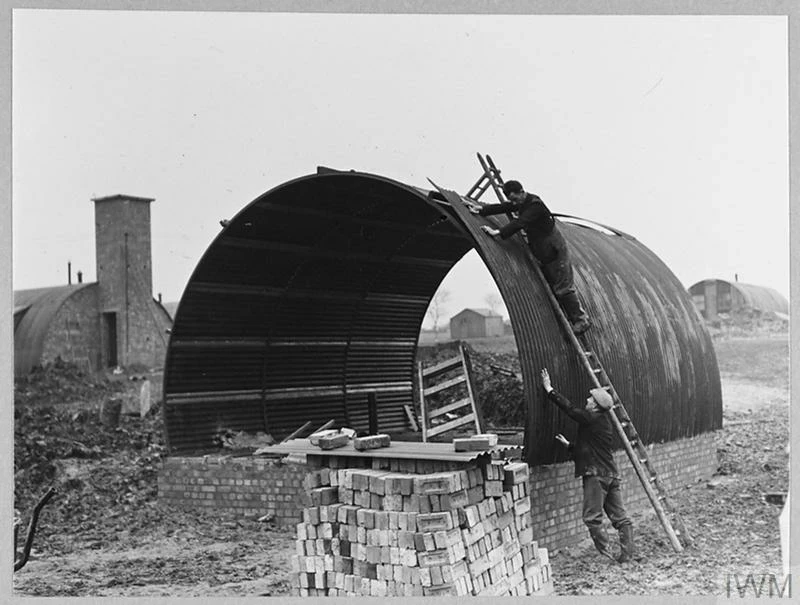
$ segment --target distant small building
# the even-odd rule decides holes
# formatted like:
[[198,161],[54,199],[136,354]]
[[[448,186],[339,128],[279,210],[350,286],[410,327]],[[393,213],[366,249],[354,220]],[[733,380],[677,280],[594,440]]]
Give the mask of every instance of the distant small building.
[[696,283],[689,288],[689,292],[696,307],[703,317],[708,320],[715,320],[719,314],[733,314],[749,311],[756,311],[764,313],[772,313],[788,317],[789,309],[788,301],[779,293],[772,288],[717,279],[707,279]]
[[502,316],[488,309],[477,309],[467,308],[450,318],[450,330],[451,338],[455,340],[474,338],[491,337],[504,335],[505,330]]
[[116,366],[137,366],[155,368],[163,365],[169,338],[167,331],[172,325],[171,317],[162,304],[152,298],[152,284],[150,206],[152,199],[121,195],[95,198],[96,283],[82,283],[80,271],[76,285],[71,283],[71,271],[66,285],[14,291],[14,362],[15,376],[23,376],[36,367],[59,357],[89,371]]

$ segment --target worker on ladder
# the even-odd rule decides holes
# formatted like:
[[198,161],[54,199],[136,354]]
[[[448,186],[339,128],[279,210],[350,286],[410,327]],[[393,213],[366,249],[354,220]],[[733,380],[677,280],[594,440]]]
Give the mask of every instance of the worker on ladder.
[[482,226],[483,231],[492,237],[508,238],[522,229],[525,231],[529,248],[534,256],[541,264],[542,271],[572,326],[573,332],[578,336],[590,328],[591,323],[578,298],[574,285],[573,271],[569,257],[567,244],[557,226],[554,217],[539,196],[525,192],[519,181],[511,180],[503,183],[503,192],[510,202],[482,205],[468,204],[471,213],[483,216],[512,212],[514,218],[498,230],[486,225]]
[[[581,477],[583,485],[583,505],[582,518],[588,529],[595,546],[600,553],[620,563],[639,559],[634,543],[632,523],[625,510],[621,496],[619,472],[613,458],[613,428],[606,412],[611,409],[613,402],[611,395],[601,388],[591,389],[585,408],[579,408],[554,389],[547,368],[541,371],[542,384],[549,399],[580,425],[573,451],[576,477]],[[609,538],[603,526],[603,510],[609,518],[614,528],[619,532],[621,553],[615,558],[610,549]]]

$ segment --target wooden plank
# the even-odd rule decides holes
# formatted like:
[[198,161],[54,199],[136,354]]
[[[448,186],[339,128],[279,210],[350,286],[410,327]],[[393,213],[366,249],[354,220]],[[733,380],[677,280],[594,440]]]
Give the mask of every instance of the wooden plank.
[[479,434],[484,432],[485,423],[480,406],[475,393],[474,382],[471,360],[469,352],[463,342],[460,346],[460,352],[465,373],[469,400],[474,414],[475,414],[476,432]]
[[444,361],[423,370],[423,377],[428,378],[457,367],[461,362],[461,357],[456,357]]
[[306,429],[312,422],[308,421],[301,426],[282,440],[281,443],[283,443],[296,437]]
[[472,413],[465,416],[432,428],[428,430],[428,437],[430,437],[449,431],[459,426],[469,423],[474,422],[475,417]]
[[[389,447],[368,451],[366,455],[371,458],[391,459],[440,460],[463,462],[475,459],[482,452],[455,452],[451,442],[431,442],[425,443],[392,441]],[[309,439],[295,439],[289,442],[266,447],[265,450],[279,454],[299,453],[318,457],[327,455],[316,446],[311,445]],[[337,456],[364,458],[366,453],[354,449],[352,442],[348,445],[335,451]],[[511,457],[521,450],[521,446],[499,445],[491,450],[496,451],[503,457]]]
[[433,419],[434,418],[442,415],[449,412],[466,406],[470,406],[470,398],[464,398],[457,401],[447,405],[441,407],[429,412],[429,418]]
[[423,369],[422,363],[418,363],[418,372],[419,388],[421,412],[422,434],[422,438],[423,442],[427,442],[427,429],[429,421],[427,414],[427,405],[425,395]]
[[466,375],[461,375],[454,378],[434,386],[424,389],[424,395],[431,395],[436,393],[447,389],[462,383],[466,382]]
[[314,433],[327,429],[333,425],[335,421],[334,419],[331,419],[314,431]]

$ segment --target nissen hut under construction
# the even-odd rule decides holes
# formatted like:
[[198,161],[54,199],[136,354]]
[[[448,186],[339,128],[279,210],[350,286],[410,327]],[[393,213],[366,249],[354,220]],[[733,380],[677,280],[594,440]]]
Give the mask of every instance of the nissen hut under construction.
[[[530,518],[538,543],[548,548],[577,543],[586,536],[580,514],[581,488],[564,449],[555,445],[554,434],[574,435],[574,424],[546,401],[538,372],[546,366],[560,389],[571,401],[583,401],[593,384],[583,359],[558,321],[526,246],[515,240],[494,241],[479,230],[485,220],[470,214],[458,194],[444,190],[430,191],[371,174],[320,169],[316,173],[284,183],[258,197],[227,222],[198,263],[179,304],[166,358],[163,406],[169,453],[159,478],[160,499],[175,505],[217,506],[256,515],[273,514],[279,523],[296,523],[309,500],[301,485],[306,468],[287,461],[272,464],[266,458],[214,456],[220,431],[267,433],[279,441],[308,421],[315,428],[329,421],[364,432],[408,432],[410,419],[404,407],[414,402],[417,343],[427,308],[443,279],[464,254],[475,248],[497,284],[514,329],[522,374],[526,423],[523,457],[529,466]],[[720,379],[712,341],[688,293],[664,263],[636,239],[615,229],[562,215],[559,227],[570,247],[578,292],[594,324],[582,341],[598,356],[638,431],[639,441],[667,487],[690,485],[717,470],[713,431],[723,424]],[[618,453],[626,505],[631,511],[653,502],[653,494],[640,484],[624,454]],[[444,444],[393,443],[389,450],[422,456]],[[438,453],[440,461],[457,455]]]

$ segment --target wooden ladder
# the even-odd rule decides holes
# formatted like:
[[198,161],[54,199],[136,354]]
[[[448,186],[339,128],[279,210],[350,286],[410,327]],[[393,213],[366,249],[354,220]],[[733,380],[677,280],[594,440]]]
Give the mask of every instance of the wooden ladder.
[[[609,377],[597,356],[589,347],[585,334],[579,337],[574,334],[570,323],[543,275],[537,259],[533,259],[534,268],[556,315],[595,387],[605,389],[613,398],[612,413],[610,417],[617,433],[640,481],[675,551],[679,552],[693,544],[693,540],[676,507],[669,497],[650,461],[649,456],[624,406]],[[502,190],[503,180],[491,157],[487,155],[485,159],[479,154],[477,155],[484,172],[466,196],[475,202],[491,186],[501,203],[507,202]]]
[[[483,423],[479,408],[476,403],[474,390],[470,357],[464,343],[459,343],[459,355],[426,368],[419,362],[418,369],[422,434],[423,442],[427,442],[431,437],[445,433],[468,424],[473,424],[477,434],[482,433]],[[435,425],[431,424],[433,420],[447,414],[468,409],[468,413],[443,423]],[[455,401],[434,407],[437,394],[448,394],[449,398],[458,397]],[[438,383],[434,380],[448,373],[453,374],[454,369],[460,372]],[[459,397],[456,390],[461,387],[463,396]]]

